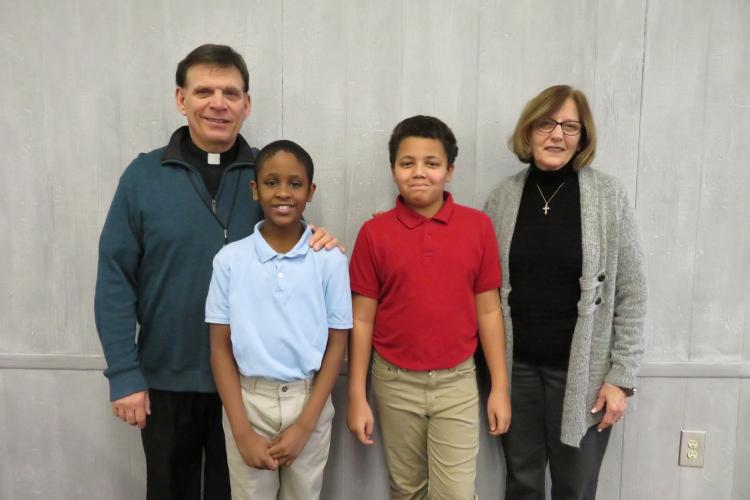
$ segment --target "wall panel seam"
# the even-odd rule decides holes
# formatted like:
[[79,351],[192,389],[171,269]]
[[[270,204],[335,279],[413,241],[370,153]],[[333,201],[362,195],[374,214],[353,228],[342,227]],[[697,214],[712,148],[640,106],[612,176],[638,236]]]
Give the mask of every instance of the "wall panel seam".
[[[686,362],[652,361],[643,363],[641,367],[640,378],[716,378],[745,379],[750,378],[750,361],[732,362]],[[98,371],[107,368],[103,355],[92,354],[45,354],[23,353],[0,353],[0,369],[76,370],[93,370]]]
[[634,207],[637,211],[638,205],[639,183],[642,165],[641,160],[641,147],[643,120],[644,102],[644,92],[646,73],[647,32],[648,22],[648,16],[649,2],[646,0],[644,8],[643,31],[642,30],[643,38],[641,65],[641,80],[639,102],[638,125],[638,134],[636,159],[637,165],[635,183],[635,192],[633,195]]

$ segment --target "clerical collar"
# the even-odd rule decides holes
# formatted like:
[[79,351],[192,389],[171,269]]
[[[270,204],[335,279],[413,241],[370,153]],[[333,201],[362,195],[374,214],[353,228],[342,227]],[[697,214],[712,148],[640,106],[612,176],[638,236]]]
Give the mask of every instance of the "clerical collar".
[[529,176],[537,183],[545,185],[554,183],[558,183],[565,180],[564,179],[577,174],[573,168],[573,159],[566,164],[566,165],[559,169],[550,171],[548,170],[543,170],[536,166],[533,161],[531,163]]
[[207,153],[193,143],[189,133],[183,135],[183,140],[181,144],[181,151],[186,160],[191,164],[197,166],[220,166],[224,167],[232,163],[237,159],[239,148],[239,141],[236,140],[232,147],[228,150],[222,153]]

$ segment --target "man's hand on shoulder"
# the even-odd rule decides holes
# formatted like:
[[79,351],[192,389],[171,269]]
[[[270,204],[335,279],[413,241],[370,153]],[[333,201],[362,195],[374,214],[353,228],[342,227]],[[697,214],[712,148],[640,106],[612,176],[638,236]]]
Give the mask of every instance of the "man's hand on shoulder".
[[308,245],[313,248],[314,251],[318,251],[324,248],[327,250],[331,250],[338,247],[341,252],[345,254],[346,249],[343,245],[339,245],[339,240],[325,229],[326,228],[316,226],[310,223],[309,225],[313,233]]
[[137,426],[139,429],[143,429],[146,425],[147,416],[151,414],[150,401],[148,391],[140,391],[116,400],[112,402],[112,409],[115,416],[125,422],[133,426]]

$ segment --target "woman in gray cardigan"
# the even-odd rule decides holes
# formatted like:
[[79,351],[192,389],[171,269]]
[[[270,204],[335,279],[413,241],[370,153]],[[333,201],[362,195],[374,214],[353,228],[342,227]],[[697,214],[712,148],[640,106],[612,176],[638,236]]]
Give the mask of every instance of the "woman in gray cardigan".
[[593,499],[611,426],[623,417],[629,395],[634,393],[639,364],[643,349],[643,327],[646,305],[644,262],[633,211],[621,182],[590,167],[596,149],[596,132],[587,100],[581,92],[563,84],[546,89],[525,106],[509,143],[511,150],[529,167],[504,180],[490,195],[484,210],[493,220],[499,245],[503,276],[501,293],[508,347],[508,367],[512,366],[511,390],[512,420],[509,432],[502,438],[507,467],[506,499],[545,499],[545,465],[550,465],[552,499]]

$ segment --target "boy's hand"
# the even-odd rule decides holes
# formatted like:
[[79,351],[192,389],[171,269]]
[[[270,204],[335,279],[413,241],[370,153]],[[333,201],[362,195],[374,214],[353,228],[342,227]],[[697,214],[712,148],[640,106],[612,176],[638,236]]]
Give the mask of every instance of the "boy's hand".
[[150,402],[148,391],[140,391],[116,400],[112,402],[112,410],[114,415],[130,425],[143,429],[146,425],[147,415],[151,415]]
[[507,432],[511,421],[511,410],[509,392],[506,390],[496,390],[492,389],[490,393],[487,404],[487,413],[488,417],[489,433],[494,436],[498,436]]
[[240,436],[235,436],[235,441],[238,449],[246,465],[257,469],[272,470],[276,470],[279,464],[271,455],[269,451],[271,444],[268,440],[254,432],[244,434]]
[[295,422],[273,439],[269,452],[272,458],[276,460],[280,466],[291,466],[306,444],[312,432],[312,431],[304,428],[299,423]]
[[339,240],[322,227],[318,227],[310,223],[309,225],[313,233],[312,237],[310,238],[309,245],[313,250],[318,251],[324,248],[327,250],[332,250],[338,246],[339,250],[343,253],[346,253],[346,248],[339,244]]
[[362,444],[369,445],[374,443],[372,436],[374,424],[374,419],[371,408],[366,399],[361,399],[357,400],[350,400],[348,408],[348,416],[347,421],[349,430]]

